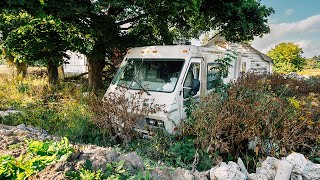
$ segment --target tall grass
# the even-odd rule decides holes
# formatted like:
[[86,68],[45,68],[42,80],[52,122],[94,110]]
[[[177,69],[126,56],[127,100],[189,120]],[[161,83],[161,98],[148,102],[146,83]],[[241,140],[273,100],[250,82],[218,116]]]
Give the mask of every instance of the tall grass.
[[92,94],[84,93],[85,88],[82,84],[61,82],[59,86],[53,87],[48,85],[46,78],[36,75],[32,75],[24,79],[18,77],[14,78],[4,75],[0,75],[0,110],[14,109],[22,112],[19,114],[14,114],[4,117],[0,117],[0,123],[11,125],[17,125],[23,123],[27,125],[41,128],[52,134],[66,137],[73,141],[84,143],[93,143],[101,145],[106,145],[109,143],[106,137],[104,130],[97,127],[91,121],[94,113],[90,107],[88,102],[101,100],[102,98]]

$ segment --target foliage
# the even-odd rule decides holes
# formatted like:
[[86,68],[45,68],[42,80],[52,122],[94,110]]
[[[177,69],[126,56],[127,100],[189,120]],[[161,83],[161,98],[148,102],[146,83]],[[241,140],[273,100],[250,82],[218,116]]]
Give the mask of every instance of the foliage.
[[66,176],[71,179],[80,180],[91,180],[110,179],[127,179],[129,175],[124,168],[124,162],[126,161],[122,161],[111,163],[112,164],[108,163],[106,165],[106,170],[104,171],[100,170],[102,169],[95,171],[92,167],[92,162],[88,160],[87,159],[85,163],[81,165],[81,168],[77,171],[70,171],[66,173]]
[[18,158],[15,158],[9,155],[0,156],[0,179],[15,179],[19,180],[26,179],[29,177],[45,168],[48,165],[54,163],[58,161],[65,161],[71,154],[73,150],[69,147],[68,139],[64,138],[59,142],[52,142],[30,141],[28,145],[28,150],[26,154],[22,155]]
[[[89,84],[97,86],[102,84],[100,74],[103,68],[106,57],[112,59],[116,50],[124,52],[130,47],[159,44],[172,44],[174,40],[193,37],[198,37],[201,33],[212,30],[216,30],[226,37],[227,40],[238,41],[250,40],[255,36],[260,36],[269,32],[269,28],[267,24],[267,18],[273,11],[273,9],[260,4],[259,1],[236,0],[226,1],[219,0],[214,3],[208,0],[177,1],[165,0],[147,1],[143,0],[131,1],[126,0],[116,1],[111,1],[99,0],[95,1],[85,0],[80,1],[74,0],[58,1],[20,0],[22,1],[11,0],[0,3],[0,5],[4,10],[12,8],[22,10],[27,12],[36,18],[45,18],[49,17],[55,19],[55,22],[61,22],[61,26],[67,31],[66,35],[59,36],[58,42],[62,41],[66,39],[71,44],[66,48],[70,50],[75,50],[88,56],[89,66]],[[18,41],[23,41],[25,37],[13,36]],[[34,47],[41,45],[41,41],[35,41]],[[49,39],[47,44],[53,43],[55,39]],[[44,32],[39,39],[44,39],[44,35],[49,35]],[[53,26],[51,31],[55,31],[58,27]],[[101,87],[92,87],[97,89]]]
[[[186,137],[179,136],[175,136],[160,132],[150,139],[135,139],[130,142],[127,146],[123,146],[125,151],[135,151],[142,157],[149,159],[155,163],[160,161],[165,163],[165,165],[175,167],[180,167],[188,169],[192,169],[195,155],[197,150],[197,147],[195,143],[194,138],[190,136]],[[207,153],[201,150],[198,150],[199,157],[198,158],[198,163],[195,167],[200,171],[204,171],[210,169],[212,166],[213,162]]]
[[[319,148],[319,118],[320,88],[318,83],[314,83],[307,81],[300,81],[292,79],[287,79],[278,75],[274,75],[266,77],[262,77],[254,75],[248,75],[243,77],[233,84],[228,91],[228,98],[223,100],[219,93],[213,93],[204,99],[192,113],[191,117],[184,122],[183,129],[183,134],[188,135],[193,135],[197,137],[197,141],[202,148],[208,150],[213,156],[216,152],[225,159],[229,156],[236,157],[249,155],[257,158],[271,156],[279,157],[284,156],[293,151],[301,152],[310,157],[319,157],[320,154],[314,150]],[[250,149],[248,145],[250,141],[255,143],[254,147]]]
[[316,68],[318,69],[307,69],[300,71],[302,72],[297,73],[302,76],[310,76],[308,77],[316,76],[320,76],[320,68]]
[[89,105],[89,101],[100,101],[102,98],[92,98],[83,96],[83,92],[86,88],[70,83],[61,83],[59,87],[49,87],[44,78],[40,79],[36,76],[30,76],[24,80],[0,77],[0,110],[15,109],[20,110],[21,114],[14,114],[4,117],[0,117],[0,123],[8,125],[18,125],[23,123],[27,125],[41,128],[52,134],[66,137],[75,142],[86,143],[94,143],[98,145],[110,145],[108,139],[106,131],[95,126],[91,120],[93,113]]
[[[47,16],[43,18],[30,19],[28,23],[13,30],[9,33],[4,42],[6,47],[12,54],[16,54],[15,57],[20,61],[26,61],[30,64],[34,63],[35,60],[41,63],[46,65],[51,61],[56,66],[60,65],[63,61],[63,57],[68,57],[65,53],[67,49],[67,43],[63,36],[67,36],[66,35],[68,27],[61,23],[61,20],[55,18],[51,16]],[[9,19],[7,23],[13,23]],[[15,14],[11,15],[14,16]]]
[[233,65],[229,64],[234,60],[236,60],[237,56],[236,52],[232,51],[226,53],[224,58],[220,59],[216,59],[218,60],[214,61],[220,65],[215,68],[217,72],[217,73],[211,75],[217,76],[216,77],[216,79],[213,84],[214,90],[216,92],[222,94],[222,98],[226,98],[227,96],[226,90],[227,91],[229,87],[229,85],[224,83],[224,78],[227,78],[230,72],[229,73],[229,68]]
[[143,101],[141,97],[144,92],[143,90],[137,93],[131,93],[125,88],[120,87],[116,90],[120,90],[104,95],[103,102],[95,101],[90,107],[94,107],[96,116],[93,119],[94,124],[102,129],[107,129],[111,134],[114,138],[119,138],[124,143],[128,143],[131,139],[134,134],[133,129],[139,122],[142,118],[146,116],[150,113],[155,113],[161,110],[162,106],[153,103],[153,100],[144,99]]
[[279,73],[283,73],[296,72],[302,70],[302,69],[305,64],[305,60],[302,56],[303,51],[302,50],[299,46],[291,42],[287,43],[281,43],[277,45],[268,52],[267,54],[274,62],[274,71]]
[[91,161],[87,160],[84,164],[82,164],[80,169],[76,171],[70,171],[66,173],[66,177],[69,179],[78,180],[98,180],[103,179],[114,180],[127,179],[136,180],[140,180],[142,179],[147,180],[151,179],[150,176],[150,172],[146,172],[145,177],[140,171],[138,172],[131,172],[127,169],[125,167],[125,162],[124,160],[117,162],[108,163],[106,164],[106,168],[103,172],[100,168],[100,170],[93,170]]
[[311,58],[307,58],[306,61],[306,65],[305,63],[304,69],[313,69],[320,68],[320,55],[316,56],[315,56]]
[[69,30],[72,26],[62,22],[59,18],[54,17],[50,15],[32,16],[28,12],[21,10],[8,8],[0,11],[0,29],[3,33],[3,44],[7,57],[13,57],[15,63],[42,64],[48,66],[49,76],[49,83],[57,83],[57,71],[52,70],[64,62],[64,58],[69,58],[65,53],[69,44],[68,40],[71,35]]

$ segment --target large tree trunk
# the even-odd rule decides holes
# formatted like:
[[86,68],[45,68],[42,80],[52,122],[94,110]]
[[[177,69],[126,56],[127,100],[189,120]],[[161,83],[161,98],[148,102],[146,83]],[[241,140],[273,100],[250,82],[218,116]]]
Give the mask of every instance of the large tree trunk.
[[21,62],[19,62],[17,62],[15,63],[17,71],[17,75],[22,75],[23,78],[25,78],[27,74],[27,64],[24,62],[19,63]]
[[105,65],[105,60],[103,59],[99,59],[89,56],[87,57],[88,65],[88,74],[89,88],[95,91],[103,88],[103,80],[102,82],[103,69]]
[[55,65],[52,60],[49,60],[48,63],[47,67],[48,71],[49,84],[51,85],[55,85],[58,84],[59,80],[58,75],[58,66]]

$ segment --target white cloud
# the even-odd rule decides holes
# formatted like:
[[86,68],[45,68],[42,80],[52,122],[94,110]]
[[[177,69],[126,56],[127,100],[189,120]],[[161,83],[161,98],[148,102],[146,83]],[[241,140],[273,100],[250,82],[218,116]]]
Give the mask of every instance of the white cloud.
[[293,42],[299,44],[301,48],[303,48],[304,53],[303,55],[307,57],[316,55],[320,54],[320,35],[319,37],[320,29],[320,14],[306,18],[300,21],[289,23],[270,24],[271,33],[265,35],[261,38],[255,38],[252,44],[254,47],[265,53],[273,47],[278,44],[282,42]]
[[289,16],[293,14],[294,12],[294,10],[292,9],[287,9],[285,12],[286,15]]

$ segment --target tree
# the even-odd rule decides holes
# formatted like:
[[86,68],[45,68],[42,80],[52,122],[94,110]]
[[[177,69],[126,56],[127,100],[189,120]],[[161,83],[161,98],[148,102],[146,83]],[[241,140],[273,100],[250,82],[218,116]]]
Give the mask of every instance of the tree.
[[4,10],[5,13],[1,13],[0,16],[0,30],[1,34],[0,45],[2,53],[1,53],[5,58],[7,62],[7,63],[15,65],[17,70],[17,74],[22,76],[25,77],[27,73],[27,63],[22,60],[15,57],[13,53],[7,50],[7,49],[3,44],[3,40],[5,40],[8,36],[10,32],[18,27],[23,24],[26,24],[31,18],[29,15],[24,12],[20,12],[20,13],[14,10]]
[[68,27],[57,18],[49,15],[44,15],[37,17],[32,16],[26,12],[12,9],[1,13],[0,20],[4,24],[0,26],[5,38],[3,42],[7,56],[10,61],[14,61],[17,65],[25,63],[33,64],[35,62],[46,65],[48,69],[49,81],[50,84],[58,84],[58,67],[63,61],[63,57],[67,57],[65,53],[67,49],[68,45],[66,38],[68,34],[67,31]]
[[301,48],[297,45],[291,42],[287,43],[281,43],[277,45],[273,48],[267,53],[268,56],[273,59],[275,67],[274,68],[275,71],[280,73],[284,73],[295,72],[302,70],[304,65],[305,65],[305,58],[302,57],[302,52],[303,54],[302,48]]
[[311,59],[314,59],[316,62],[315,68],[320,68],[320,55],[316,56],[316,55]]
[[305,64],[306,65],[302,68],[307,69],[311,69],[320,68],[320,56],[315,56],[311,58],[307,58]]
[[142,0],[98,0],[94,1],[88,0],[52,0],[48,1],[38,0],[9,0],[4,2],[0,2],[0,5],[5,8],[11,7],[21,8],[33,15],[42,12],[48,15],[61,19],[62,22],[67,22],[75,27],[73,34],[77,34],[72,40],[69,49],[76,50],[88,56],[89,66],[89,85],[95,89],[101,88],[102,82],[102,70],[105,64],[106,57],[111,57],[115,49],[125,51],[128,47],[159,44],[173,44],[175,39],[187,39],[191,37],[197,37],[202,33],[212,30],[216,30],[230,41],[240,41],[251,40],[255,36],[260,36],[269,32],[269,28],[267,24],[267,17],[273,12],[272,8],[261,5],[259,1],[253,0],[228,0],[230,1],[218,0],[213,3],[211,0],[188,0],[184,1],[162,0],[154,0],[150,1]]

